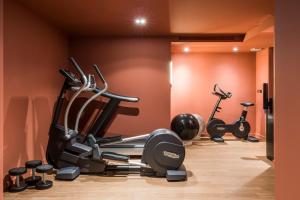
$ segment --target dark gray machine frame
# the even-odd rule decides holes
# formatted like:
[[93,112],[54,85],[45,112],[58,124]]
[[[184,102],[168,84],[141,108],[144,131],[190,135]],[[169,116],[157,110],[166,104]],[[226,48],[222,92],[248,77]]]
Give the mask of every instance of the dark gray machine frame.
[[[135,172],[147,176],[166,177],[168,181],[182,181],[187,179],[186,170],[182,164],[185,157],[185,148],[181,140],[176,134],[169,130],[165,129],[159,129],[151,133],[147,138],[143,152],[141,162],[132,162],[128,156],[111,152],[107,152],[100,148],[96,140],[92,134],[88,135],[87,144],[82,142],[82,138],[77,130],[71,130],[59,124],[58,120],[65,97],[66,91],[71,87],[77,88],[77,92],[71,98],[73,103],[73,98],[85,90],[91,89],[88,84],[88,80],[81,81],[71,74],[64,70],[59,71],[67,77],[62,88],[55,107],[53,120],[50,128],[49,137],[46,155],[49,164],[52,164],[55,168],[59,169],[58,174],[61,179],[66,179],[70,180],[77,176],[78,172],[82,173],[97,174],[116,173],[125,171],[129,173]],[[84,74],[74,58],[70,58],[72,63],[80,74],[82,79],[86,79]],[[124,163],[123,165],[109,165],[108,160],[118,161]],[[103,88],[102,92],[106,91]]]
[[266,154],[268,159],[272,161],[274,160],[274,127],[273,108],[273,98],[269,97],[269,85],[268,83],[264,83],[263,86],[263,108],[265,112],[266,116]]

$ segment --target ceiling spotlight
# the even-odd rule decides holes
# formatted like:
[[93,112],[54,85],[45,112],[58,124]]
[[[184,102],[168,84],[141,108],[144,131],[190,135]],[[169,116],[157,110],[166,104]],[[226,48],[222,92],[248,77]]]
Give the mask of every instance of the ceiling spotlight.
[[140,19],[138,18],[136,19],[135,20],[135,24],[140,24]]
[[147,20],[144,18],[136,18],[134,21],[136,25],[143,26],[147,23]]
[[238,52],[239,50],[239,48],[237,47],[233,47],[232,51],[234,52]]
[[184,47],[183,50],[183,52],[188,53],[190,51],[189,47]]
[[143,25],[147,24],[146,23],[146,19],[145,18],[141,18],[140,20],[140,24]]
[[252,48],[251,47],[250,52],[258,52],[262,50],[261,48]]

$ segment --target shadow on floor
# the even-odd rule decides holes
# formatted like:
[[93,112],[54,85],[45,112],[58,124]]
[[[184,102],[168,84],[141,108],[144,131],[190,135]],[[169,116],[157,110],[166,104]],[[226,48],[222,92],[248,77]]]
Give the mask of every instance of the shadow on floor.
[[264,162],[270,166],[270,167],[274,167],[274,163],[268,159],[267,158],[266,156],[257,156],[252,158],[250,157],[241,157],[242,160],[250,160],[257,161],[259,160]]
[[240,193],[241,196],[245,196],[245,193],[250,193],[248,194],[252,196],[250,197],[255,197],[255,199],[275,199],[275,180],[274,169],[273,167],[269,167],[264,171],[260,174],[256,176],[248,182],[246,184],[242,185],[241,189],[237,192],[236,193],[237,197]]

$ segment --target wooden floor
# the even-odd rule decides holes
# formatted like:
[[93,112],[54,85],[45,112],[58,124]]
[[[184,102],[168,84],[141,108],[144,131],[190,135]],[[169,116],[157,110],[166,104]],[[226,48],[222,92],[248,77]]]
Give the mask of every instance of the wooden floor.
[[137,200],[160,200],[158,199],[171,200],[177,199],[184,200],[193,199],[197,200],[201,199],[206,200],[269,200],[274,199],[274,170],[270,163],[265,158],[265,142],[251,143],[239,141],[227,141],[223,144],[219,144],[208,141],[201,141],[187,147],[187,153],[185,165],[189,172],[189,177],[187,182],[168,182],[164,179],[154,178],[147,178],[136,175],[132,175],[128,177],[111,177],[89,176],[81,176],[76,180],[72,182],[67,182],[55,181],[52,188],[44,191],[40,191],[32,189],[19,193],[4,193],[4,200],[22,200],[26,199],[39,200],[53,199],[74,200],[95,200],[103,199],[108,200],[112,199]]

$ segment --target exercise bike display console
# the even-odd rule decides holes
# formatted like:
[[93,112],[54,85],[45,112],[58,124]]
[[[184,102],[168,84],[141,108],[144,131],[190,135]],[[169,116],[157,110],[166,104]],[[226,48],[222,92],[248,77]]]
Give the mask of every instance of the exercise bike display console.
[[254,103],[250,102],[243,102],[240,104],[244,107],[243,108],[240,118],[235,122],[230,124],[226,124],[223,120],[220,119],[215,117],[216,113],[221,111],[219,110],[223,109],[220,106],[221,101],[224,100],[228,99],[232,97],[232,93],[230,92],[224,92],[216,83],[214,86],[213,93],[211,93],[219,97],[208,121],[207,128],[206,128],[208,133],[213,141],[218,142],[224,142],[223,136],[227,133],[232,133],[235,137],[253,142],[258,142],[258,139],[254,137],[249,135],[251,128],[250,124],[249,123],[246,119],[249,107],[254,106]]

